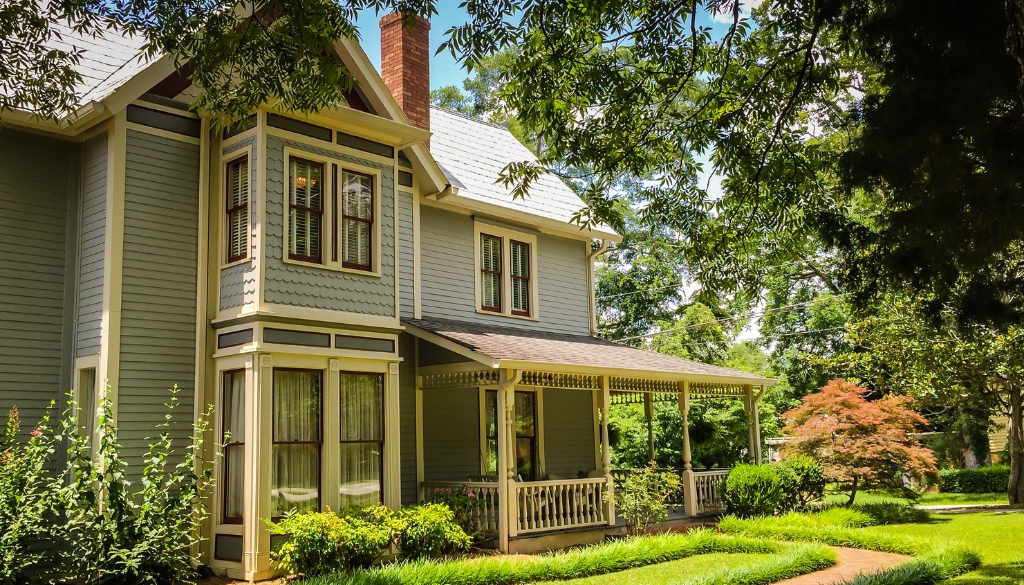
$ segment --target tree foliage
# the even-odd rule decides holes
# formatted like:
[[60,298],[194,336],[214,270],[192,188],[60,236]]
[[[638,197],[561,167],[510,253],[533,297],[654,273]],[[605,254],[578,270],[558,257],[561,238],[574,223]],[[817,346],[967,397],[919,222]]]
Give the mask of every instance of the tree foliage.
[[920,446],[910,433],[927,424],[927,420],[909,407],[913,400],[907,396],[889,396],[876,400],[866,400],[869,390],[836,378],[818,392],[804,397],[801,405],[785,413],[783,417],[786,423],[783,432],[791,438],[782,448],[783,456],[807,455],[819,461],[830,481],[849,483],[851,493],[848,505],[853,504],[859,486],[902,487],[903,473],[918,479],[936,479],[938,471],[934,455],[927,448]]

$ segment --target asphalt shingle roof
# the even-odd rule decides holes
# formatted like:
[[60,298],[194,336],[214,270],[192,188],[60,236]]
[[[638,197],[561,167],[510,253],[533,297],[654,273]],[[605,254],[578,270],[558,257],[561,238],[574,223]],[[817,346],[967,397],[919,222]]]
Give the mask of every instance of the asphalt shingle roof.
[[626,346],[606,340],[588,336],[543,332],[491,325],[431,318],[427,319],[402,319],[406,325],[431,333],[466,348],[498,360],[555,364],[588,368],[610,368],[673,374],[716,377],[748,380],[750,384],[773,383],[770,379],[740,371]]

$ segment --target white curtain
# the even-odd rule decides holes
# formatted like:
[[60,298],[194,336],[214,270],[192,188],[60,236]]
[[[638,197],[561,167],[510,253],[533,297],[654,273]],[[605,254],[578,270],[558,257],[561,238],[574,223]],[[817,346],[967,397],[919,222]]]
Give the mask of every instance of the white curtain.
[[341,508],[381,503],[381,481],[383,438],[383,377],[375,374],[344,374],[340,374],[340,435],[339,488]]
[[371,177],[359,174],[344,172],[343,176],[344,220],[343,231],[344,261],[362,266],[369,266],[371,259],[371,246],[373,211],[373,189]]
[[322,371],[317,370],[274,370],[274,387],[271,516],[277,517],[292,509],[299,511],[315,511],[319,509],[319,473],[321,430]]
[[224,485],[224,506],[223,515],[225,519],[239,519],[243,518],[244,460],[245,450],[244,446],[245,432],[244,403],[245,395],[245,371],[227,372],[224,377],[223,425],[224,459],[225,470]]

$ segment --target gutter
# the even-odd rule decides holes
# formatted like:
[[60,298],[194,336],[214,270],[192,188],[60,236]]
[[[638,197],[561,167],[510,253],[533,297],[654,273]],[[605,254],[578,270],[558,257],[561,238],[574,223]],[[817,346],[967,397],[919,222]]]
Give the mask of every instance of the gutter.
[[601,240],[601,246],[596,250],[592,250],[587,255],[589,299],[590,335],[594,337],[598,336],[596,297],[596,289],[594,263],[599,255],[603,254],[612,249],[610,240]]

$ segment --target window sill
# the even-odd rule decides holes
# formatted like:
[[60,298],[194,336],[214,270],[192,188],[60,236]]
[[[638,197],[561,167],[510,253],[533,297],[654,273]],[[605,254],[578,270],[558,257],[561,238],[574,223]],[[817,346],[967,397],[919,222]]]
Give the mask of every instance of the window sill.
[[289,264],[333,272],[345,273],[380,279],[383,276],[379,270],[369,271],[362,270],[343,267],[340,263],[326,263],[322,264],[292,259],[286,257],[282,260],[285,264]]
[[475,313],[483,315],[488,315],[535,322],[539,322],[539,317],[535,315],[528,316],[516,315],[506,312],[487,311],[477,308]]
[[242,259],[231,262],[221,264],[220,268],[221,270],[252,262],[254,258],[250,257],[247,257]]

